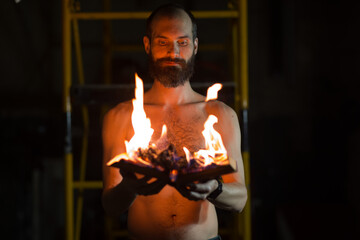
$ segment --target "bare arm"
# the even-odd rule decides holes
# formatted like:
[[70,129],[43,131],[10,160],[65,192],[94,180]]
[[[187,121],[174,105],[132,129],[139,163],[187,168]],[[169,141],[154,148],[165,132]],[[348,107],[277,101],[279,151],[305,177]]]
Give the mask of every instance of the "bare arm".
[[127,140],[127,133],[129,128],[133,129],[130,121],[130,117],[132,109],[128,104],[120,104],[119,106],[109,111],[109,113],[104,117],[103,134],[104,155],[103,162],[103,189],[102,200],[104,208],[107,214],[113,216],[117,216],[121,214],[129,208],[135,200],[137,195],[149,195],[158,193],[164,186],[166,184],[157,180],[154,181],[149,177],[140,176],[133,172],[128,172],[121,169],[110,167],[106,165],[108,161],[117,155],[126,151],[124,141]]
[[102,198],[103,206],[107,214],[112,216],[116,216],[126,211],[135,199],[137,195],[123,184],[121,184],[123,179],[118,169],[107,166],[106,163],[114,156],[125,151],[124,141],[126,137],[126,126],[128,122],[129,115],[126,110],[125,106],[121,108],[118,107],[109,111],[104,118],[103,129],[102,136],[103,134],[103,149],[104,153],[103,158],[103,191]]
[[[216,206],[223,209],[240,212],[244,208],[247,198],[247,192],[245,184],[244,170],[240,147],[241,141],[240,129],[238,119],[235,112],[228,107],[219,103],[213,103],[213,105],[218,104],[214,113],[220,121],[214,127],[221,135],[229,157],[237,161],[237,172],[223,176],[224,184],[223,182],[222,193],[211,202]],[[184,196],[192,200],[205,200],[212,192],[216,190],[218,186],[218,182],[214,179],[203,183],[191,184],[189,190],[183,187],[179,189]]]
[[[224,144],[230,158],[236,160],[237,164],[237,172],[232,174],[224,175],[223,178],[224,182],[223,187],[223,192],[217,197],[213,203],[218,207],[230,210],[240,211],[244,208],[247,198],[247,192],[245,182],[244,169],[242,157],[241,152],[241,139],[239,122],[236,113],[228,107],[221,110],[219,114],[219,118],[218,131],[221,133]],[[216,181],[216,187],[218,185]]]

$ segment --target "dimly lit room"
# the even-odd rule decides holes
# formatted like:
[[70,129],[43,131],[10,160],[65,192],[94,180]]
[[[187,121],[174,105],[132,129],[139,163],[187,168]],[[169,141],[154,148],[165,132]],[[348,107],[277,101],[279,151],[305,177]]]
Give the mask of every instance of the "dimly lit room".
[[[136,218],[132,209],[139,206],[141,199],[153,199],[160,212],[173,206],[155,201],[147,192],[137,195],[130,209],[115,217],[109,215],[103,193],[103,182],[108,168],[122,176],[130,174],[103,163],[114,157],[116,146],[109,147],[106,139],[125,138],[135,130],[119,126],[125,134],[110,134],[119,125],[115,122],[104,130],[113,108],[119,109],[119,103],[143,98],[135,94],[135,73],[141,78],[144,86],[146,104],[155,85],[151,63],[153,51],[160,48],[152,38],[166,38],[154,34],[148,37],[147,19],[156,8],[169,2],[179,4],[195,16],[198,42],[194,41],[194,20],[188,14],[193,36],[180,36],[192,40],[189,46],[193,47],[194,69],[189,82],[199,100],[209,95],[208,88],[217,82],[223,85],[216,98],[198,103],[208,105],[222,102],[234,113],[235,125],[240,127],[239,138],[231,126],[222,134],[226,147],[236,145],[225,158],[230,163],[210,170],[182,175],[172,168],[170,178],[155,195],[161,195],[165,189],[173,191],[172,196],[186,197],[179,186],[181,176],[190,183],[184,191],[193,191],[196,185],[216,183],[216,190],[211,189],[208,196],[186,200],[197,206],[199,202],[213,210],[217,222],[204,224],[200,218],[187,229],[188,234],[155,235],[147,239],[202,239],[247,240],[360,239],[360,38],[357,30],[360,26],[359,3],[339,0],[165,0],[58,0],[54,1],[2,0],[0,4],[0,93],[1,153],[3,160],[1,175],[1,239],[28,240],[43,240],[144,239],[137,230],[151,219],[157,223],[154,211],[139,211]],[[218,204],[235,184],[228,183],[229,176],[241,176],[242,187],[248,191],[243,206],[222,207]],[[190,128],[174,124],[174,128],[182,129],[174,139],[181,138],[196,128],[197,121]],[[176,19],[176,17],[156,16],[152,27],[162,25],[161,19]],[[188,164],[197,157],[184,149],[184,161]],[[227,117],[219,117],[219,128],[229,122]],[[231,156],[235,151],[240,157],[231,164]],[[188,46],[179,45],[174,51],[184,51]],[[184,110],[182,115],[195,114],[192,110]],[[150,231],[163,231],[161,226]],[[189,210],[179,204],[181,211]],[[166,151],[175,151],[169,145]],[[170,126],[168,135],[174,134]],[[122,143],[128,149],[128,142]]]

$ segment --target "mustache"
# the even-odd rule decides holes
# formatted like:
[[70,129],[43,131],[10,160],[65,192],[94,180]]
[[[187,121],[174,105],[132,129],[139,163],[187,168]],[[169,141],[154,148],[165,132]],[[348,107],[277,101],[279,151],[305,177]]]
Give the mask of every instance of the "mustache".
[[186,61],[184,59],[180,58],[176,58],[166,57],[167,58],[163,58],[156,60],[156,63],[168,62],[172,62],[177,63],[184,65],[186,64]]

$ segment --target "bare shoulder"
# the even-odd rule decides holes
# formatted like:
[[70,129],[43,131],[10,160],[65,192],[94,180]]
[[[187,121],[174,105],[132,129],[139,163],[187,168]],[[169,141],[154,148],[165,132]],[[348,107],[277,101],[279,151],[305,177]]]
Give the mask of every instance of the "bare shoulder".
[[128,127],[131,123],[131,118],[132,106],[130,101],[124,102],[119,104],[107,112],[104,117],[103,124],[102,134],[104,147],[106,152],[109,148],[111,150],[106,154],[109,154],[108,158],[119,151],[123,147],[122,143],[126,137],[128,133]]
[[108,124],[115,121],[116,122],[118,123],[125,119],[130,115],[131,115],[132,110],[132,106],[131,101],[126,101],[128,102],[124,102],[120,103],[111,109],[105,114],[104,119],[104,124]]
[[238,120],[236,112],[229,106],[227,105],[223,102],[216,100],[211,100],[213,101],[209,101],[206,106],[206,109],[209,114],[212,114],[218,117],[219,121],[224,121],[226,122],[230,120],[235,121],[237,122]]

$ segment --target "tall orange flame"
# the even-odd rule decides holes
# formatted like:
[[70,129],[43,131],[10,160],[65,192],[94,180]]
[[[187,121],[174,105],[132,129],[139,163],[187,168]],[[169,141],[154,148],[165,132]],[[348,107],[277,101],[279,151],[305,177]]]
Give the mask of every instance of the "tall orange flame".
[[204,129],[202,133],[204,137],[205,141],[205,149],[202,149],[197,152],[194,153],[194,157],[197,159],[204,159],[203,163],[205,166],[214,163],[221,165],[223,161],[227,160],[227,152],[222,141],[221,135],[213,128],[213,125],[218,122],[218,121],[217,117],[213,115],[209,115],[208,119],[207,120],[204,125]]
[[143,103],[143,92],[144,92],[142,79],[141,80],[136,73],[135,78],[136,84],[135,95],[135,99],[132,100],[133,106],[133,110],[131,118],[132,120],[132,124],[134,131],[134,135],[129,142],[125,141],[126,151],[132,153],[136,151],[140,148],[144,149],[148,147],[153,133],[154,131],[151,127],[151,123],[150,119],[146,117],[146,114],[144,110]]
[[142,159],[137,157],[136,154],[139,148],[144,149],[148,148],[152,135],[154,131],[151,127],[151,123],[150,119],[146,117],[146,114],[144,110],[143,102],[143,98],[144,92],[143,83],[140,77],[135,73],[135,82],[136,86],[135,91],[135,97],[132,101],[133,105],[133,110],[131,118],[132,120],[132,124],[134,131],[134,136],[128,141],[125,140],[126,152],[116,156],[106,164],[109,166],[113,164],[113,163],[121,160],[122,159],[131,160],[135,160],[139,161],[144,164],[148,165],[149,163],[142,161]]
[[[149,118],[147,118],[144,110],[143,99],[143,83],[136,73],[135,78],[136,84],[135,97],[132,101],[133,105],[133,110],[131,118],[134,131],[134,136],[128,141],[125,140],[126,152],[116,156],[107,163],[108,166],[123,159],[147,165],[151,165],[151,163],[145,161],[137,155],[139,149],[147,149],[154,131],[151,127],[151,122]],[[200,165],[205,166],[214,163],[218,165],[227,164],[227,152],[222,141],[221,135],[214,129],[213,125],[219,121],[215,115],[210,115],[204,124],[203,134],[205,141],[205,149],[200,149],[199,151],[192,154],[187,148],[183,147],[186,158],[189,164],[191,159],[195,159]],[[217,98],[218,91],[222,88],[222,84],[215,84],[208,88],[206,102]],[[166,125],[163,125],[161,137],[158,141],[159,143],[166,138],[166,131],[167,133]],[[156,148],[155,143],[151,147]]]
[[[215,163],[219,165],[226,163],[227,157],[227,152],[222,141],[221,135],[213,128],[213,125],[218,122],[218,118],[214,115],[210,115],[204,124],[204,129],[202,133],[204,137],[205,141],[205,149],[201,149],[193,154],[194,158],[200,160],[202,165],[206,166]],[[218,91],[222,88],[221,84],[217,83],[208,88],[207,93],[206,101],[217,99]],[[187,160],[189,161],[191,157],[188,151],[184,149]]]

